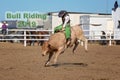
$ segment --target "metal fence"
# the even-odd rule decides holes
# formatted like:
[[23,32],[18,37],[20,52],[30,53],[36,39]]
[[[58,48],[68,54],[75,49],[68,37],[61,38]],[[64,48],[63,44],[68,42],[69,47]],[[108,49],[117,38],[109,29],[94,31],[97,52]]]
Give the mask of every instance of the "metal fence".
[[[89,34],[85,35],[89,41],[108,41],[110,47],[112,45],[112,41],[118,40],[120,39],[114,39],[114,36],[113,31],[109,30],[110,31],[103,30],[89,30],[91,31],[87,30],[84,30],[84,32],[89,32]],[[104,31],[105,34],[102,34],[102,31]]]
[[[51,30],[35,30],[21,29],[9,29],[8,31],[7,29],[7,34],[6,35],[2,35],[1,33],[0,37],[0,41],[7,40],[5,41],[16,40],[16,41],[20,40],[24,42],[24,46],[27,46],[27,40],[32,40],[36,41],[37,40],[42,41],[49,40],[47,39],[36,39],[30,38],[32,39],[26,37],[35,36],[33,37],[38,36],[44,36],[49,37],[53,31]],[[46,31],[51,33],[47,35],[33,34],[27,34],[27,30],[28,32],[32,31],[30,32],[35,31],[37,32],[38,31]],[[18,31],[23,33],[21,34],[14,34],[16,33],[11,34],[12,32],[19,32]],[[15,37],[21,37],[19,38],[9,38],[14,36]],[[9,34],[9,33],[10,33],[10,34]]]
[[[29,37],[29,39],[26,37],[35,36],[44,36],[48,37],[52,34],[45,35],[41,35],[37,34],[38,35],[34,34],[28,34],[25,32],[30,31],[37,31],[35,32],[40,31],[47,31],[51,33],[53,33],[53,31],[51,30],[35,30],[21,29],[10,29],[6,32],[8,32],[8,34],[5,35],[2,35],[1,33],[0,37],[0,41],[7,40],[5,41],[16,40],[22,40],[24,42],[24,46],[27,46],[27,40],[35,40],[33,41],[37,40],[42,41],[48,40],[48,38],[46,39],[30,39]],[[101,34],[94,34],[95,32],[100,33],[101,31],[102,30],[93,31],[89,31],[88,30],[84,31],[85,33],[86,31],[90,33],[88,34],[90,35],[84,35],[89,39],[87,40],[94,41],[92,40],[97,41],[104,41],[102,40],[108,41],[110,46],[112,45],[112,41],[116,40],[120,40],[120,39],[114,39],[114,36],[112,31],[105,31],[106,33],[110,33],[108,34],[103,34],[105,35]],[[9,33],[13,31],[17,31],[16,32],[18,31],[24,33],[22,34],[11,34],[13,35],[10,34]],[[20,37],[22,38],[8,38],[12,36]],[[106,38],[100,38],[104,36]]]

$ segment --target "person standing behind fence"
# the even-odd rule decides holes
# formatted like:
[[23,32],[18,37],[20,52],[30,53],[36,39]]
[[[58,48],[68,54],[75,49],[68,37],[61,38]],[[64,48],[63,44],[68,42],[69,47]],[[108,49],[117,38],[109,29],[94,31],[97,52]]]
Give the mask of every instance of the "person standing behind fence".
[[106,45],[107,43],[105,39],[106,39],[106,33],[103,31],[101,31],[102,33],[101,39],[104,39],[101,41],[101,45]]
[[4,20],[2,27],[2,34],[5,35],[6,35],[7,31],[7,26],[5,21]]

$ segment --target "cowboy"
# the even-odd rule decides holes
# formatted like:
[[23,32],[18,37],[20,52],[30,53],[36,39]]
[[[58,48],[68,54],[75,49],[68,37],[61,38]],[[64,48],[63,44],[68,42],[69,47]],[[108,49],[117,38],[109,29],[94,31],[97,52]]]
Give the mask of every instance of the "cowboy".
[[65,31],[65,35],[67,40],[66,41],[67,45],[69,45],[71,40],[70,36],[71,37],[70,23],[70,17],[67,11],[63,10],[61,10],[58,14],[59,17],[62,18],[62,24],[58,26],[55,28],[55,33],[58,29],[62,29],[62,31]]

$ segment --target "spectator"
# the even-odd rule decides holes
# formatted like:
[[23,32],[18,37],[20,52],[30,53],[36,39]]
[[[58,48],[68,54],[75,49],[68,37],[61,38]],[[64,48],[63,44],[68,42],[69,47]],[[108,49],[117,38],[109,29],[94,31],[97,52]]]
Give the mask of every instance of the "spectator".
[[118,19],[118,27],[116,28],[120,29],[120,21]]
[[106,33],[103,31],[101,31],[102,33],[101,39],[105,39],[101,41],[102,46],[103,45],[106,45],[107,43],[106,39],[105,41],[106,37]]
[[6,35],[7,31],[7,26],[5,21],[4,20],[2,27],[2,34],[5,35]]

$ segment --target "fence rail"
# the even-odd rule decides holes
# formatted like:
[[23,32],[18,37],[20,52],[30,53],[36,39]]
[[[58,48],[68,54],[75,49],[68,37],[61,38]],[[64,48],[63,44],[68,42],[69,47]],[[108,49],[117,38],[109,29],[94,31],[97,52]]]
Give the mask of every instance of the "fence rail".
[[[37,41],[35,40],[44,41],[49,39],[34,39],[30,38],[32,39],[27,39],[27,37],[30,37],[33,36],[31,37],[35,36],[33,37],[38,36],[42,36],[49,37],[50,35],[51,34],[47,35],[41,35],[37,34],[39,35],[33,34],[27,34],[27,31],[37,31],[35,32],[40,31],[44,31],[51,32],[52,33],[54,31],[50,30],[30,30],[26,29],[28,30],[24,29],[10,29],[8,30],[6,35],[2,35],[1,33],[0,37],[0,41],[7,40],[7,41],[14,40],[18,40],[16,41],[20,40],[24,41],[24,46],[27,46],[27,40],[32,40]],[[23,34],[16,34],[18,33],[14,34],[16,33],[11,34],[7,34],[11,32],[13,31],[18,32],[16,31],[23,32]],[[11,39],[7,37],[23,37],[19,39],[19,38],[14,39],[14,38]]]
[[[35,32],[40,31],[46,31],[52,33],[54,32],[51,30],[35,30],[21,29],[10,29],[6,32],[9,33],[13,31],[14,31],[18,32],[16,31],[23,32],[23,34],[12,34],[0,35],[0,41],[7,40],[7,41],[14,40],[19,40],[17,41],[21,40],[24,41],[24,46],[28,45],[27,44],[27,40],[32,40],[37,41],[35,40],[44,41],[49,39],[34,39],[30,38],[32,39],[27,39],[27,37],[32,37],[30,36],[34,37],[32,36],[36,37],[34,36],[43,36],[48,37],[52,34],[46,35],[47,34],[43,35],[29,34],[28,36],[27,31],[37,31]],[[88,39],[89,40],[100,40],[98,41],[103,40],[109,41],[109,45],[111,46],[113,44],[111,44],[113,40],[120,40],[120,39],[115,39],[111,37],[115,37],[114,36],[111,32],[112,31],[106,31],[104,32],[109,33],[109,35],[107,34],[103,35],[101,34],[96,34],[98,35],[92,33],[99,32],[100,33],[101,31],[100,30],[94,31],[90,31],[86,30],[83,32],[89,32],[89,35],[85,35]],[[16,39],[12,38],[11,39],[7,37],[23,37],[21,38],[14,38]],[[105,39],[101,39],[102,35],[103,36],[107,37]],[[2,37],[6,37],[7,38],[2,38]]]

